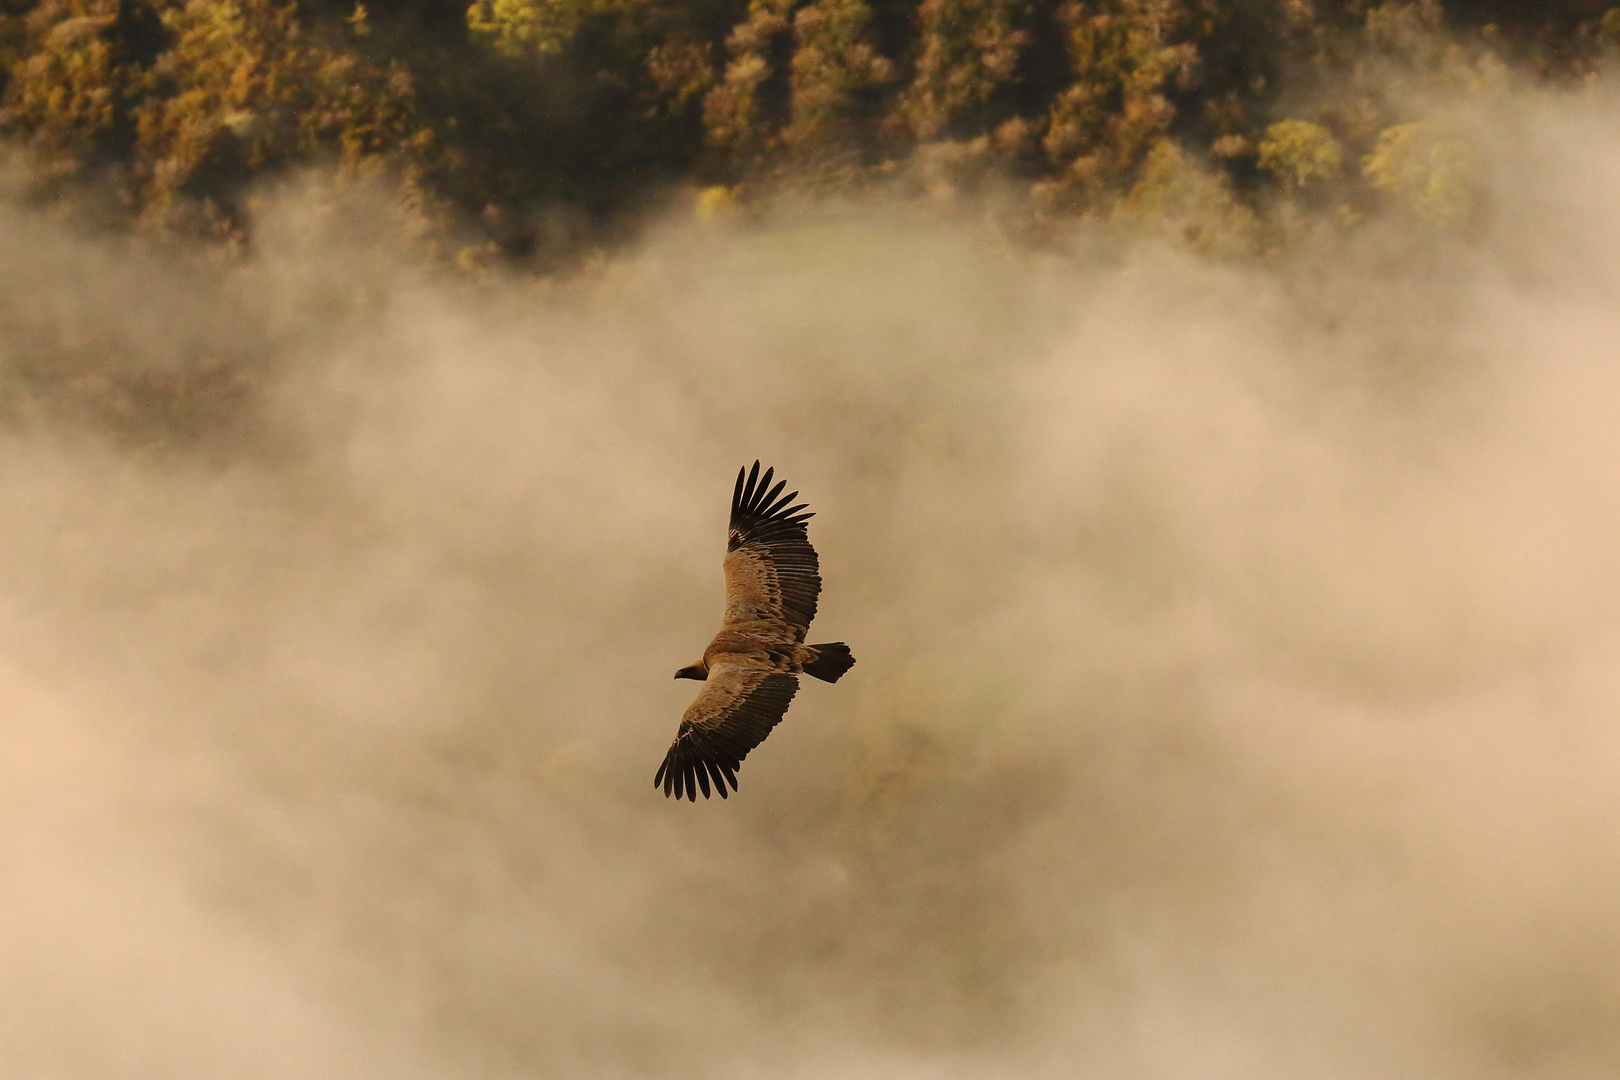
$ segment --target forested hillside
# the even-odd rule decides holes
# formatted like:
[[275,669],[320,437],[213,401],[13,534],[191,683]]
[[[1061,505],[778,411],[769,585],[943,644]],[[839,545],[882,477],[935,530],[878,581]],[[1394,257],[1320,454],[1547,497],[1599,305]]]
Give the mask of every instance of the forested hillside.
[[991,191],[1008,225],[1035,235],[1082,214],[1169,228],[1208,250],[1262,250],[1288,228],[1278,206],[1326,208],[1346,223],[1393,204],[1442,225],[1467,219],[1469,148],[1400,97],[1401,87],[1438,81],[1483,94],[1512,74],[1559,81],[1595,77],[1620,35],[1620,11],[1599,0],[1370,3],[1358,0],[476,0],[127,0],[0,0],[4,135],[25,161],[34,197],[85,208],[140,229],[250,240],[254,181],[302,166],[328,164],[386,186],[432,244],[467,261],[538,260],[631,226],[648,209],[685,197],[703,214],[756,204],[775,195],[896,189],[950,207]]

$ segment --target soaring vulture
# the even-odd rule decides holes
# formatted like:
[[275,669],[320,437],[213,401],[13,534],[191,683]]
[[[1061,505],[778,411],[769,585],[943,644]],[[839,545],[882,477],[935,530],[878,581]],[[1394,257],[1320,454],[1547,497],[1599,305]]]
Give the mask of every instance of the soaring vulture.
[[699,789],[709,799],[712,785],[724,799],[737,787],[736,773],[743,759],[780,721],[798,689],[799,672],[834,683],[856,662],[844,642],[804,645],[821,587],[817,555],[807,538],[805,504],[790,505],[798,493],[781,494],[785,481],[771,486],[774,468],[761,475],[757,459],[751,470],[739,470],[732,501],[725,560],[726,602],[721,628],[696,664],[679,669],[674,677],[705,681],[705,686],[683,716],[676,737],[655,777],[654,787],[694,802]]

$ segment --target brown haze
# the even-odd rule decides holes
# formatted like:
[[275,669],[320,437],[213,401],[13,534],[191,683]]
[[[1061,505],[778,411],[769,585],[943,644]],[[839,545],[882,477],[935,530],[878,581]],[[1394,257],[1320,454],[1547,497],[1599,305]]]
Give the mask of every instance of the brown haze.
[[[18,1080],[605,1077],[1585,1078],[1620,1070],[1620,145],[1613,101],[1596,96],[1500,104],[1476,119],[1485,215],[1460,237],[1398,224],[1257,269],[1144,247],[1038,258],[944,227],[823,216],[740,233],[673,225],[637,251],[566,283],[455,284],[405,267],[384,231],[316,192],[273,197],[256,255],[217,270],[69,231],[10,203],[0,255],[0,347],[12,368],[54,356],[68,374],[12,382],[0,476],[0,1074]],[[827,584],[814,636],[851,642],[861,663],[836,688],[811,682],[725,803],[673,804],[650,781],[693,686],[673,680],[717,625],[724,516],[734,468],[760,456],[808,498]],[[250,396],[220,389],[221,416],[176,433],[113,414],[82,417],[103,374],[179,365],[247,371]]]

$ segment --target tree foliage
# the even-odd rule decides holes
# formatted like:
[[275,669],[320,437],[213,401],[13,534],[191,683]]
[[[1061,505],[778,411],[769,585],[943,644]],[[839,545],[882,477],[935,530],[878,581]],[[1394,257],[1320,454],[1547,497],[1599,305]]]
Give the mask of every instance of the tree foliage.
[[1328,0],[475,0],[253,0],[0,0],[0,131],[33,162],[43,192],[109,191],[135,225],[249,239],[251,184],[294,168],[318,164],[390,184],[429,234],[473,244],[476,256],[535,257],[631,223],[652,194],[685,186],[708,192],[706,206],[741,207],[787,185],[839,189],[912,180],[944,196],[990,181],[1018,194],[1031,223],[1077,214],[1138,223],[1153,212],[1180,221],[1197,205],[1226,222],[1206,234],[1264,237],[1255,223],[1278,198],[1342,199],[1353,217],[1385,207],[1454,228],[1479,210],[1470,185],[1471,151],[1390,89],[1430,79],[1484,87],[1510,69],[1545,78],[1577,78],[1603,69],[1620,48],[1620,9],[1587,0],[1548,3]]
[[562,52],[576,33],[582,14],[580,4],[573,0],[477,0],[467,11],[468,26],[474,36],[509,58],[519,59],[533,52],[556,54]]
[[1301,120],[1285,120],[1268,126],[1265,139],[1258,146],[1258,166],[1302,188],[1313,182],[1330,180],[1340,173],[1344,156],[1342,146],[1328,129],[1319,124]]
[[1452,227],[1465,224],[1477,206],[1473,182],[1475,156],[1472,147],[1464,140],[1445,137],[1426,123],[1397,124],[1382,131],[1374,148],[1364,161],[1363,172],[1374,188],[1431,224]]

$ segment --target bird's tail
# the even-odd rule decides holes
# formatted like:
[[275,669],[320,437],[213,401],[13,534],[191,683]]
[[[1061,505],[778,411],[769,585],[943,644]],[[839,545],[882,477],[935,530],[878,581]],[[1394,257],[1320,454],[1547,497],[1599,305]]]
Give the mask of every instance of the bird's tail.
[[856,663],[846,643],[835,642],[808,646],[817,654],[815,659],[802,667],[803,672],[821,680],[834,683]]

